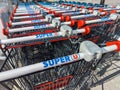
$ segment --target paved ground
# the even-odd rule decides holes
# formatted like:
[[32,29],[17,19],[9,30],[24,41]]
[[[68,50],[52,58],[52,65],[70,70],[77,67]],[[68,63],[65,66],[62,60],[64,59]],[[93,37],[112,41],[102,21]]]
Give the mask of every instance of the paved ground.
[[104,64],[102,69],[100,73],[100,75],[96,76],[96,81],[99,81],[95,84],[97,85],[95,86],[90,90],[120,90],[120,61],[117,60],[113,60],[115,61],[109,62],[106,64]]

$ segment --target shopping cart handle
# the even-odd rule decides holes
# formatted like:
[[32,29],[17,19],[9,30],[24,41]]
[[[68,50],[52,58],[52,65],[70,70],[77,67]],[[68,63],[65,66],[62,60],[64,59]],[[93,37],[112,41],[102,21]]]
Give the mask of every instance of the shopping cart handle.
[[103,18],[99,19],[89,20],[79,20],[78,23],[78,28],[80,28],[85,25],[87,24],[98,23],[107,21],[116,20],[118,17],[120,20],[120,18],[119,14],[110,14],[110,16],[108,17]]
[[107,41],[106,46],[117,45],[117,50],[115,50],[119,52],[120,50],[120,41],[110,41],[112,42],[108,42]]
[[[81,33],[88,34],[90,32],[90,28],[88,27],[87,27],[80,29],[72,30],[72,28],[70,26],[64,25],[62,26],[61,27],[59,32],[57,32],[44,34],[40,34],[29,36],[21,37],[13,38],[2,40],[1,40],[0,44],[5,44],[16,43],[29,41],[33,40],[37,40],[40,39],[38,40],[53,38],[61,36],[63,37],[68,36],[75,35]],[[6,34],[8,31],[5,31]]]
[[97,59],[101,59],[103,53],[104,53],[106,52],[102,52],[104,51],[104,49],[108,51],[106,53],[109,52],[116,50],[117,50],[117,45],[113,44],[112,44],[109,46],[101,48],[99,47],[94,43],[90,41],[83,41],[80,46],[80,50],[79,53],[71,55],[61,57],[50,60],[47,60],[39,63],[26,66],[18,68],[11,70],[0,72],[0,82],[16,78],[27,75],[31,73],[33,73],[44,70],[54,67],[62,65],[67,64],[74,62],[76,62],[82,59],[87,60],[85,61],[90,62],[92,60]]

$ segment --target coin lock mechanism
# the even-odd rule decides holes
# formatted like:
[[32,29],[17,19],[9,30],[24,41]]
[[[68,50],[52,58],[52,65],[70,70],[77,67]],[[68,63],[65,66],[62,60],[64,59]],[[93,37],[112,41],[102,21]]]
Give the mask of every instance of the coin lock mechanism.
[[60,32],[61,32],[63,37],[72,35],[72,28],[70,26],[64,25],[60,27]]
[[53,19],[52,22],[53,26],[58,28],[61,24],[61,22],[57,19]]
[[100,47],[94,43],[90,41],[85,41],[81,43],[79,52],[85,53],[83,54],[85,55],[84,58],[87,62],[93,61],[91,60],[96,59],[98,60],[101,59],[102,55],[102,51]]

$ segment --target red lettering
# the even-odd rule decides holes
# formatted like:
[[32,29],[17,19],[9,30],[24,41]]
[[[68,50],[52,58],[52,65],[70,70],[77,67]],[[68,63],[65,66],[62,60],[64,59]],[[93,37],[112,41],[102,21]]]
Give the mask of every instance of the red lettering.
[[73,76],[72,76],[68,75],[70,76],[66,76],[62,78],[60,78],[58,79],[53,82],[48,82],[41,84],[40,84],[36,86],[35,85],[35,90],[55,90],[55,89],[63,87],[69,84],[70,78],[71,80]]

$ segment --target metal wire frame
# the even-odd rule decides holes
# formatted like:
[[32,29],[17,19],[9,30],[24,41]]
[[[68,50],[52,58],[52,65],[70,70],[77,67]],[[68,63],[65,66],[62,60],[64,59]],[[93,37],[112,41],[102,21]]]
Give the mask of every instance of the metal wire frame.
[[[0,71],[4,71],[16,68],[20,67],[21,61],[19,54],[20,56],[19,51],[19,49],[13,49],[15,48],[10,49],[2,48],[1,49],[3,53],[6,57],[6,59]],[[19,88],[19,90],[25,90],[26,88],[26,84],[29,88],[31,86],[29,82],[28,84],[29,81],[25,78],[19,78],[21,79],[17,79],[6,82],[1,82],[0,84],[7,88],[9,90],[13,89],[14,88]]]

